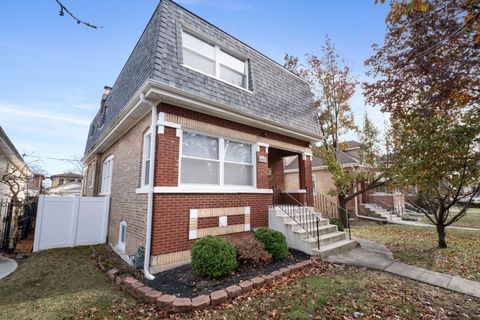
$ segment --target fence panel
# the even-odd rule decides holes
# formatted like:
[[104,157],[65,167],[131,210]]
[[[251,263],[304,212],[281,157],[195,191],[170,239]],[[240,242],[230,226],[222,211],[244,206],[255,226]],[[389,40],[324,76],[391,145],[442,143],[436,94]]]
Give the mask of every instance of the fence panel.
[[106,232],[107,228],[110,197],[50,197],[41,195],[39,201],[36,221],[33,251],[35,252],[41,250],[66,247],[73,247],[79,245],[86,245],[104,243],[106,240]]

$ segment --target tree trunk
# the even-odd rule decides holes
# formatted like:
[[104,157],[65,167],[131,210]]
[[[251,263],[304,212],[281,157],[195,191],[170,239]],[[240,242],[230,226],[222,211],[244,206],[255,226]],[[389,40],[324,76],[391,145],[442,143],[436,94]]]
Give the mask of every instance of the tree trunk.
[[346,203],[347,203],[345,195],[340,195],[338,196],[339,202],[339,208],[338,213],[340,216],[340,220],[345,228],[349,227],[348,226],[348,216],[346,208]]
[[443,224],[439,224],[436,226],[438,237],[438,244],[439,248],[447,248],[446,237],[446,229],[444,225]]

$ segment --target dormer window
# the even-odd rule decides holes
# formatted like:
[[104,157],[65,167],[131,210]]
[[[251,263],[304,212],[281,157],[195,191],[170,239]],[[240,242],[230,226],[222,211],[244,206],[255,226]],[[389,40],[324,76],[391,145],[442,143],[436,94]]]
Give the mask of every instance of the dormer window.
[[194,70],[216,78],[220,80],[241,88],[248,89],[248,61],[237,58],[223,50],[219,46],[210,44],[189,33],[182,32],[183,61],[183,65]]

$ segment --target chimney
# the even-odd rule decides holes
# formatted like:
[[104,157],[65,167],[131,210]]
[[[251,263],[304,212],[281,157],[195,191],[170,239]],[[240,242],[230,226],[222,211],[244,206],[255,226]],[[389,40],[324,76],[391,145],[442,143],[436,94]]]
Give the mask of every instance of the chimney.
[[105,101],[107,97],[112,89],[112,87],[108,86],[104,86],[104,89],[102,97],[102,101]]

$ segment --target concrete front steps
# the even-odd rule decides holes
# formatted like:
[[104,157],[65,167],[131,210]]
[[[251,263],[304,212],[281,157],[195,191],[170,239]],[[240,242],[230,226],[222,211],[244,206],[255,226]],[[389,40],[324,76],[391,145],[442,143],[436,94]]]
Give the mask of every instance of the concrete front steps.
[[329,219],[320,219],[319,228],[319,233],[320,251],[318,248],[318,243],[317,239],[311,236],[310,233],[316,234],[316,217],[321,215],[311,210],[307,215],[303,216],[302,223],[305,227],[303,228],[284,211],[278,207],[269,209],[269,227],[283,233],[287,239],[287,243],[290,248],[296,249],[311,255],[319,256],[323,259],[333,254],[337,254],[351,249],[359,245],[355,240],[349,240],[345,232],[339,232],[337,226],[329,223]]
[[396,221],[403,220],[395,214],[391,214],[385,209],[376,204],[370,203],[366,203],[368,204],[362,204],[361,206],[363,214],[358,216],[361,218],[376,220],[385,221]]

